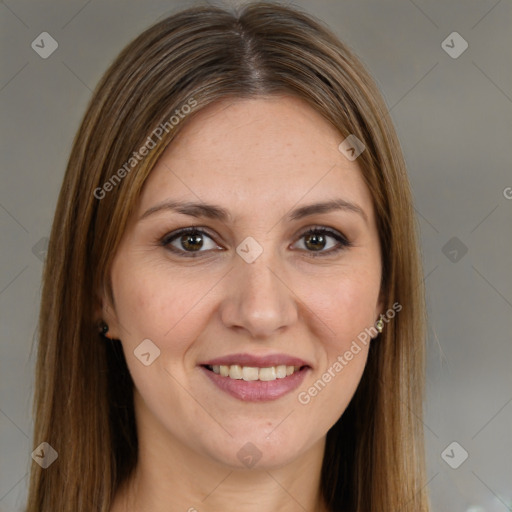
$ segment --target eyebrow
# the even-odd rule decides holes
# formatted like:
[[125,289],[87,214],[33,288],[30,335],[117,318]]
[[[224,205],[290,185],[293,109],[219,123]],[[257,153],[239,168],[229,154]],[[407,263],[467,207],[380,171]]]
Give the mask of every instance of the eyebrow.
[[[231,214],[224,208],[213,204],[177,201],[170,200],[158,204],[150,208],[142,214],[138,221],[140,221],[156,213],[164,211],[170,211],[198,218],[207,218],[215,220],[219,220],[226,223],[231,219]],[[368,219],[366,214],[362,208],[356,204],[340,198],[308,205],[297,208],[288,213],[285,217],[290,221],[298,220],[315,214],[328,213],[334,211],[346,211],[358,214],[368,224]]]

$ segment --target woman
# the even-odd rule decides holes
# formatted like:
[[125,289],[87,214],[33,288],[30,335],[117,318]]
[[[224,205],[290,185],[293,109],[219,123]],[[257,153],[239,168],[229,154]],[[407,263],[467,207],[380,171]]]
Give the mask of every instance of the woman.
[[127,46],[108,70],[95,91],[73,147],[57,207],[45,268],[41,310],[35,406],[35,447],[45,442],[39,456],[47,462],[33,465],[27,511],[256,511],[428,511],[425,488],[421,413],[422,405],[424,319],[423,291],[411,197],[403,158],[391,121],[376,86],[357,58],[333,34],[309,16],[284,6],[255,2],[234,13],[215,7],[191,8],[157,23]]

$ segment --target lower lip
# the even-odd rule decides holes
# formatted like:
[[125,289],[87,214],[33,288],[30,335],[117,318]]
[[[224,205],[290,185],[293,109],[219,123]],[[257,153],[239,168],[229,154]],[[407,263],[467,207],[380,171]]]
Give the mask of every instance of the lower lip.
[[300,386],[310,368],[305,367],[284,378],[278,379],[271,381],[245,381],[242,379],[232,379],[228,377],[224,377],[202,366],[200,367],[207,376],[219,389],[240,400],[254,402],[275,400],[291,392],[295,389]]

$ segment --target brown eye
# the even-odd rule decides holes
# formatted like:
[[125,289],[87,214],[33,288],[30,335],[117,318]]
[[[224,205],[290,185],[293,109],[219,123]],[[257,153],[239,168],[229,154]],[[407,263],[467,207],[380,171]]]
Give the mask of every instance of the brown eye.
[[205,231],[197,228],[188,228],[166,235],[161,241],[161,245],[162,245],[172,251],[186,257],[193,257],[200,254],[219,247]]
[[325,246],[327,242],[326,238],[323,234],[312,233],[305,235],[305,246],[309,249],[315,251],[322,250]]
[[305,250],[309,255],[314,257],[319,256],[328,256],[352,245],[341,233],[327,228],[314,228],[303,233],[300,239],[303,243],[301,248]]
[[203,246],[203,242],[202,235],[196,234],[185,234],[180,237],[180,243],[183,248],[187,250],[197,251]]

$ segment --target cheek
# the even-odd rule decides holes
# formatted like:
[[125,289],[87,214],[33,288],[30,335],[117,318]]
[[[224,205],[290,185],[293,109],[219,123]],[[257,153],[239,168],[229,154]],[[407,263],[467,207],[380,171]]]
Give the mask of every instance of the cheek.
[[163,365],[171,371],[182,373],[187,365],[183,361],[194,350],[194,343],[211,319],[211,301],[216,292],[212,290],[219,277],[211,274],[198,277],[198,270],[188,269],[178,272],[171,272],[160,265],[138,264],[119,266],[117,274],[113,274],[114,295],[116,299],[116,312],[120,325],[121,337],[126,354],[132,351],[145,339],[150,339],[161,351],[159,366]]
[[319,340],[318,351],[319,365],[313,378],[301,388],[297,397],[299,404],[314,417],[317,423],[327,429],[331,427],[345,411],[357,388],[365,368],[371,340],[365,329],[373,325],[379,290],[379,276],[358,275],[354,273],[346,277],[339,276],[336,280],[325,282],[323,287],[310,292],[307,304],[318,318],[315,336]]
[[[305,294],[308,298],[307,305],[318,317],[322,321],[317,324],[323,326],[322,334],[318,333],[319,339],[323,340],[329,352],[334,351],[344,351],[357,336],[376,321],[375,314],[379,293],[380,275],[370,275],[366,272],[359,273],[353,272],[345,275],[340,274],[331,280],[324,280],[321,286],[314,288],[309,286]],[[329,353],[331,359],[333,354]]]
[[[150,270],[138,270],[136,266],[132,266],[130,271],[123,272],[122,267],[113,277],[114,296],[116,297],[116,311],[122,335],[121,339],[133,342],[146,338],[157,340],[161,343],[165,339],[173,337],[173,333],[186,325],[191,325],[185,319],[196,301],[198,291],[192,287],[183,286],[181,278],[168,279],[160,272]],[[142,265],[137,266],[141,269]]]
[[[176,382],[185,382],[187,367],[184,362],[203,327],[205,313],[200,300],[208,289],[206,282],[196,282],[196,286],[190,286],[192,276],[169,274],[157,267],[152,268],[139,264],[123,268],[119,267],[117,274],[113,274],[113,283],[117,317],[119,321],[122,343],[128,367],[136,387],[150,408],[159,416],[162,403],[177,403],[183,399],[181,388]],[[146,366],[138,360],[135,353],[142,341],[150,339],[160,352],[150,365]],[[150,346],[150,351],[155,349]]]

